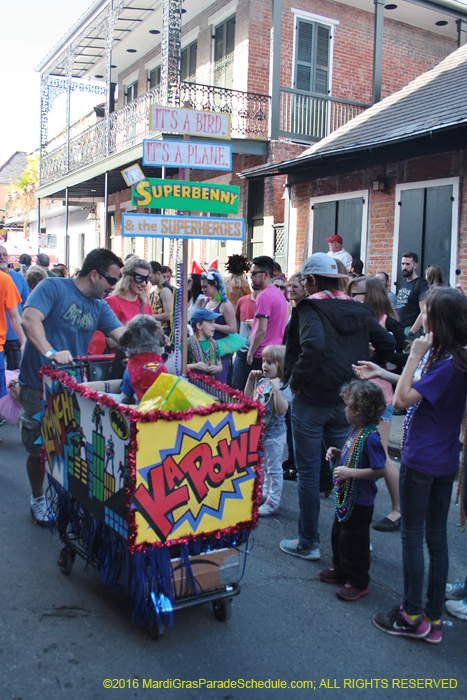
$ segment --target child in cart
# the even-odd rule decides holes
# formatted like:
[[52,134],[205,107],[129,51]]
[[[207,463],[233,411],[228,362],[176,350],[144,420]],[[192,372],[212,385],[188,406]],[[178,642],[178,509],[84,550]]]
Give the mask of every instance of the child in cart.
[[261,402],[265,408],[263,443],[265,454],[265,460],[263,471],[262,504],[258,510],[258,515],[262,517],[271,516],[279,512],[283,483],[283,472],[282,465],[284,448],[286,440],[286,427],[285,416],[292,396],[290,388],[283,386],[282,381],[284,369],[285,346],[269,345],[264,348],[262,354],[262,371],[252,370],[249,375],[245,388],[245,394]]
[[331,536],[333,556],[333,567],[319,572],[318,576],[322,582],[343,585],[336,590],[336,595],[343,600],[354,601],[369,594],[370,542],[370,528],[377,489],[375,481],[383,476],[386,462],[385,453],[378,430],[378,423],[386,407],[386,403],[382,389],[373,382],[354,380],[342,386],[341,395],[345,403],[346,417],[352,428],[342,450],[332,446],[327,450],[326,459],[336,461],[338,465],[333,470],[333,480],[337,487],[335,494],[335,516]]
[[218,344],[213,338],[215,330],[215,321],[221,315],[205,308],[201,308],[194,311],[191,317],[191,323],[193,330],[193,334],[188,340],[188,368],[200,373],[208,374],[212,376],[222,372],[222,364],[219,353]]

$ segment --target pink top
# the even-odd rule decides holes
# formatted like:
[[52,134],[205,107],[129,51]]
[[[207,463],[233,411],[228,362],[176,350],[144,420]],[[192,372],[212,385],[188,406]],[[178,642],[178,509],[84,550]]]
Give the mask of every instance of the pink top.
[[[118,319],[125,325],[133,318],[137,315],[141,313],[140,301],[138,299],[134,301],[129,301],[117,296],[109,296],[105,299],[109,306],[114,312]],[[152,315],[151,303],[147,302],[142,304],[143,308],[143,313],[147,315]]]
[[[125,325],[133,318],[137,315],[141,313],[141,309],[139,300],[133,301],[129,301],[117,296],[108,296],[105,300],[118,319]],[[96,331],[93,336],[88,348],[88,354],[93,355],[99,355],[104,353],[106,348],[106,342],[105,337],[100,331]],[[147,302],[143,304],[143,314],[152,315],[151,303]],[[116,348],[112,348],[111,353],[115,353]]]
[[264,347],[271,345],[282,345],[287,319],[287,302],[284,295],[278,288],[271,284],[259,293],[256,299],[255,306],[255,317],[252,329],[252,339],[256,330],[258,317],[264,317],[268,319],[268,323],[266,333],[259,347],[254,356],[256,358],[261,358]]

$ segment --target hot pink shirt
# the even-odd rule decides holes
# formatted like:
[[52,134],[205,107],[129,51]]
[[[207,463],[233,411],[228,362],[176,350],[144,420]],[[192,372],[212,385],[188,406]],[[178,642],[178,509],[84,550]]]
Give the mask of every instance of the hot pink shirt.
[[264,347],[271,345],[282,345],[285,328],[287,320],[287,302],[284,295],[278,288],[271,284],[259,293],[256,299],[255,306],[255,317],[252,329],[252,338],[254,337],[257,325],[257,321],[258,317],[266,317],[268,321],[266,333],[259,347],[253,356],[256,358],[261,358]]

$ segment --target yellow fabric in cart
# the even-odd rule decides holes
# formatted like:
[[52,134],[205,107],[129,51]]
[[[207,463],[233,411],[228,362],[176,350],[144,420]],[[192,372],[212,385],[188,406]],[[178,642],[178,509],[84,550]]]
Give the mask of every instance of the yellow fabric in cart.
[[164,373],[159,376],[143,396],[138,408],[138,410],[144,413],[154,410],[173,411],[183,411],[190,408],[205,407],[217,402],[215,399],[191,384],[174,375]]

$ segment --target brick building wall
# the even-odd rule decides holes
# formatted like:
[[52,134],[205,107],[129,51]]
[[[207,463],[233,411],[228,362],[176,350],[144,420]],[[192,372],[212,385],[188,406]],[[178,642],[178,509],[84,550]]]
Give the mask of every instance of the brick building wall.
[[[465,176],[467,172],[467,150],[460,150],[381,165],[299,183],[291,187],[291,210],[289,236],[289,274],[299,269],[308,252],[308,246],[310,227],[310,198],[333,195],[339,200],[339,194],[350,193],[362,190],[368,190],[368,218],[366,260],[366,272],[373,274],[379,270],[384,270],[391,274],[393,262],[394,221],[396,202],[396,185],[442,179],[452,177],[460,177],[460,201],[458,231],[459,266],[462,272],[461,279],[462,284],[467,285],[467,182]],[[372,191],[372,181],[378,178],[384,178],[386,188],[382,191]]]

